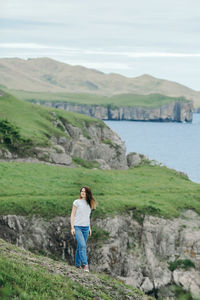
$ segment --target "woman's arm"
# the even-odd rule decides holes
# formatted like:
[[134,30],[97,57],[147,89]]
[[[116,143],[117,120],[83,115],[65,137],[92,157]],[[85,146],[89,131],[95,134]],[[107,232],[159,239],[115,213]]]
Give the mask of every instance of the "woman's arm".
[[91,225],[89,225],[89,236],[93,235],[92,234]]
[[74,224],[74,220],[77,208],[75,205],[73,205],[71,215],[71,219],[70,217],[71,223],[71,234],[74,235],[75,233]]

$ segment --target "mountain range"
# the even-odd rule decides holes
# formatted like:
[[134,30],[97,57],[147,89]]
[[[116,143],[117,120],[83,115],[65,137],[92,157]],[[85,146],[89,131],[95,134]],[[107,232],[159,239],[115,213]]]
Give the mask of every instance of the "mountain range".
[[200,108],[200,92],[191,89],[178,83],[162,79],[159,79],[145,74],[141,76],[133,78],[129,78],[118,74],[106,74],[97,70],[91,69],[81,66],[72,66],[68,64],[56,61],[46,57],[23,60],[25,59],[13,58],[4,58],[0,59],[0,85],[11,90],[20,90],[38,92],[71,93],[88,93],[109,96],[120,94],[132,93],[136,94],[145,95],[158,93],[163,95],[175,97],[180,97],[184,96],[187,100],[192,100],[195,109]]

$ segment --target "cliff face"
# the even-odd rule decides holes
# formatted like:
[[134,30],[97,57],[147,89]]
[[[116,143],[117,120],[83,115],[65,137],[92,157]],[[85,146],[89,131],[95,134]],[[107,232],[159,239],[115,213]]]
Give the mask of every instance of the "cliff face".
[[[106,272],[118,277],[127,283],[139,288],[147,293],[153,293],[159,298],[166,299],[170,294],[172,298],[171,286],[175,284],[182,287],[196,297],[200,297],[200,241],[199,236],[200,220],[200,216],[192,211],[186,211],[183,215],[178,218],[169,220],[151,216],[144,216],[137,220],[134,216],[134,209],[129,215],[115,216],[114,218],[98,219],[92,222],[93,233],[93,237],[89,238],[88,247],[88,255],[91,270]],[[70,233],[70,222],[69,218],[57,217],[49,221],[46,221],[38,217],[27,218],[20,216],[9,215],[0,217],[0,237],[8,241],[29,249],[55,255],[66,260],[71,264],[74,264],[75,242]],[[190,268],[184,269],[183,262],[190,262]],[[175,262],[175,267],[170,270],[169,265]],[[182,265],[178,264],[182,261]]]
[[97,167],[104,169],[126,169],[128,168],[127,164],[125,144],[116,133],[104,124],[100,124],[97,122],[82,122],[82,128],[73,126],[72,124],[65,122],[65,120],[59,119],[54,112],[52,114],[54,127],[61,128],[65,135],[58,137],[51,137],[50,143],[50,147],[33,147],[27,153],[23,153],[18,154],[16,150],[13,153],[7,149],[0,149],[0,159],[11,161],[13,160],[18,161],[43,162],[50,163],[72,167],[74,166],[73,159],[76,158],[91,162]]
[[192,102],[185,102],[177,101],[160,107],[155,108],[133,107],[113,107],[108,105],[107,107],[98,105],[92,105],[94,106],[77,104],[58,102],[38,102],[36,103],[51,107],[55,107],[61,109],[78,113],[89,115],[89,116],[104,120],[121,120],[144,121],[148,121],[181,122],[192,122]]

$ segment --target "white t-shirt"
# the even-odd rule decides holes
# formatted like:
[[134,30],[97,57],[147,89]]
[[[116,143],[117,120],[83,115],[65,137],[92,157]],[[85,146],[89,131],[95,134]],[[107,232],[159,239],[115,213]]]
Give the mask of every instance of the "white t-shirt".
[[91,210],[90,206],[86,201],[85,199],[76,199],[75,201],[74,199],[73,205],[77,207],[76,211],[74,223],[75,226],[89,226],[90,224],[90,218]]

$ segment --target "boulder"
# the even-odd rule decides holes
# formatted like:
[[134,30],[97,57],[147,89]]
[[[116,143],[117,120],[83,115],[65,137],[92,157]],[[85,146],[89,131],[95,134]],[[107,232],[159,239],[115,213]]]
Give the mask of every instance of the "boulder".
[[181,286],[185,288],[184,289],[188,291],[192,294],[194,298],[196,297],[200,297],[200,272],[197,271],[193,269],[187,271],[178,269],[173,272],[173,277],[174,281],[176,284]]
[[100,159],[95,159],[96,162],[98,162],[100,170],[101,169],[107,169],[107,170],[111,169],[109,165],[104,161],[106,160]]
[[141,286],[141,290],[145,292],[146,293],[151,292],[152,291],[154,287],[152,282],[151,281],[148,277],[146,277],[143,282]]
[[128,154],[127,157],[127,163],[129,168],[137,166],[144,160],[145,160],[149,159],[145,156],[141,154],[133,152],[132,152]]
[[35,148],[36,157],[40,160],[52,163],[64,165],[70,166],[72,163],[72,159],[70,155],[66,154],[64,148],[58,145],[55,146],[57,147],[51,148],[41,148],[39,147]]

